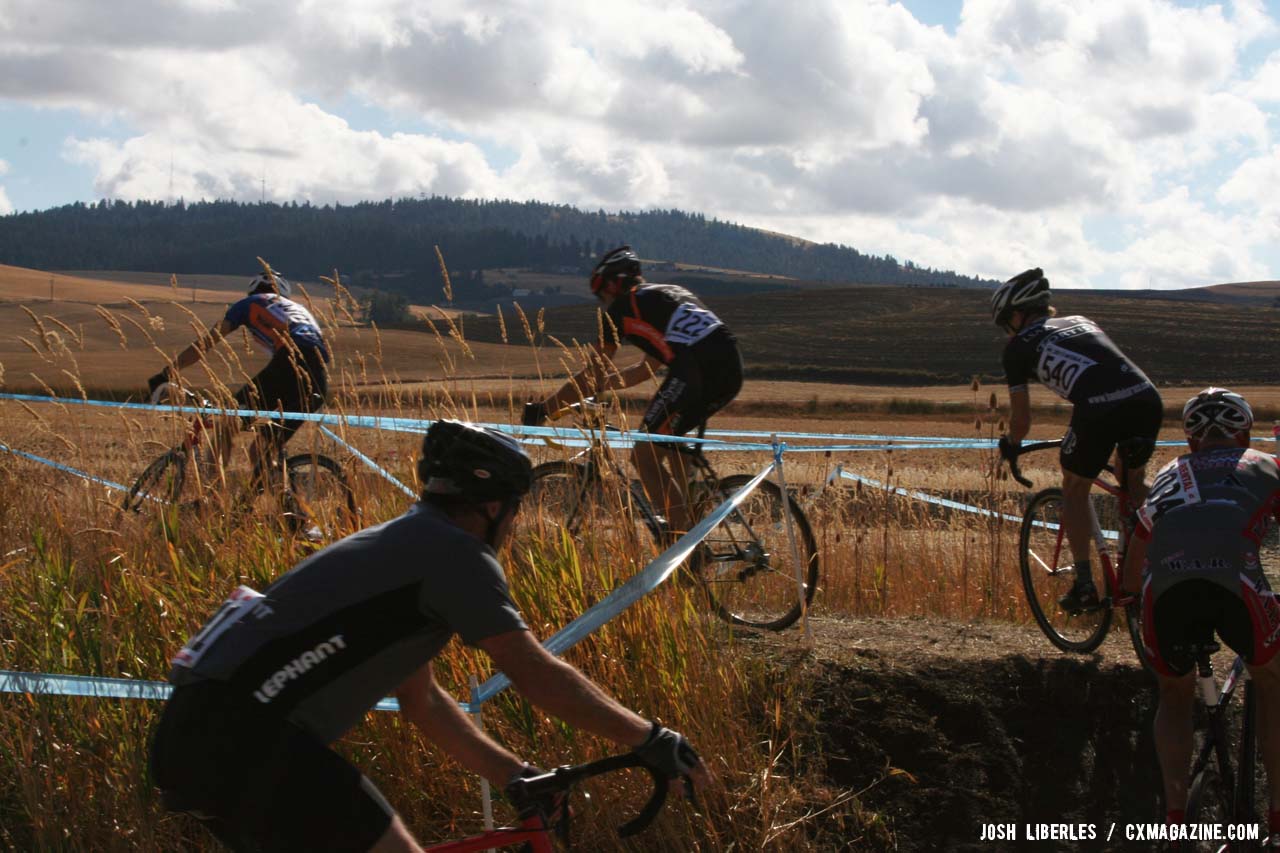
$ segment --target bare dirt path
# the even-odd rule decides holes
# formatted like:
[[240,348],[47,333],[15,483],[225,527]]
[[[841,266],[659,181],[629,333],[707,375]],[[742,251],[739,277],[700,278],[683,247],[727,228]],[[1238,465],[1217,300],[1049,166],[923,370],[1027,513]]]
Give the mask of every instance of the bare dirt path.
[[[815,643],[807,648],[797,630],[781,635],[743,635],[738,642],[769,660],[782,677],[805,679],[812,690],[810,710],[825,753],[819,760],[834,802],[851,791],[859,795],[814,823],[814,845],[819,849],[908,851],[1026,849],[1028,824],[1072,824],[1081,840],[1036,841],[1035,850],[1123,850],[1124,823],[1161,821],[1160,778],[1150,733],[1155,704],[1154,683],[1136,664],[1124,633],[1113,631],[1096,655],[1078,656],[1059,653],[1034,629],[993,622],[960,623],[933,619],[822,617],[813,619]],[[1015,823],[1020,841],[1007,844],[980,841],[986,823]],[[1112,822],[1118,826],[1112,843],[1104,841]]]

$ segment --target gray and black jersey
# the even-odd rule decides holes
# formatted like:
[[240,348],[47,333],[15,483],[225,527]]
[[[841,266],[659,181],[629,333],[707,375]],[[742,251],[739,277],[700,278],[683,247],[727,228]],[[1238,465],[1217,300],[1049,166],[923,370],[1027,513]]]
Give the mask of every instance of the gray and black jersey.
[[1159,471],[1138,514],[1140,522],[1134,535],[1147,540],[1147,574],[1153,596],[1157,597],[1166,589],[1184,580],[1201,579],[1212,581],[1238,594],[1242,576],[1259,588],[1265,588],[1257,549],[1274,519],[1280,518],[1280,471],[1273,456],[1248,448],[1228,448],[1193,452],[1179,457]]
[[1009,340],[1002,357],[1008,387],[1011,391],[1024,389],[1031,379],[1035,379],[1061,397],[1078,406],[1103,409],[1143,393],[1154,393],[1154,387],[1148,378],[1110,339],[1096,324],[1082,316],[1039,318],[1027,324]]
[[397,519],[360,531],[311,556],[259,594],[242,587],[176,657],[169,678],[176,686],[211,680],[227,683],[231,694],[290,720],[328,744],[357,724],[369,709],[440,652],[455,633],[470,646],[488,637],[527,627],[509,595],[506,579],[491,548],[453,524],[436,508],[419,503]]

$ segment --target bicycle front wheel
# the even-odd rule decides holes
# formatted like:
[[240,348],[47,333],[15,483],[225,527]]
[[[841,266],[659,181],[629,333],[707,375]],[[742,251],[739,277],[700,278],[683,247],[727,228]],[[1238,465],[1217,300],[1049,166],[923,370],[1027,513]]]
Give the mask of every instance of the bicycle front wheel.
[[[734,624],[779,631],[793,624],[803,613],[800,588],[802,582],[804,607],[812,602],[819,575],[817,546],[808,520],[794,498],[784,495],[775,483],[765,480],[729,516],[704,539],[689,567],[702,581],[713,609],[723,619]],[[743,474],[721,478],[713,493],[717,502],[733,494],[754,477]],[[794,528],[799,557],[797,565],[788,530],[789,523]],[[715,506],[700,507],[703,515]]]
[[135,481],[127,493],[122,505],[124,511],[139,513],[145,505],[161,505],[180,501],[182,496],[188,456],[186,452],[180,448],[175,448],[155,459]]
[[574,534],[582,522],[590,477],[586,465],[564,461],[552,461],[537,466],[533,469],[531,486],[518,522],[522,533],[545,538],[562,528]]
[[285,459],[285,469],[288,488],[285,497],[285,520],[290,530],[315,539],[335,537],[355,528],[358,515],[352,489],[339,464],[329,457],[317,454],[300,454]]
[[1065,651],[1090,652],[1100,645],[1111,623],[1113,609],[1106,607],[1079,614],[1070,614],[1060,608],[1057,601],[1074,585],[1076,573],[1062,523],[1063,496],[1060,488],[1049,488],[1036,493],[1029,502],[1022,521],[1019,543],[1021,575],[1027,600],[1036,622],[1053,645]]

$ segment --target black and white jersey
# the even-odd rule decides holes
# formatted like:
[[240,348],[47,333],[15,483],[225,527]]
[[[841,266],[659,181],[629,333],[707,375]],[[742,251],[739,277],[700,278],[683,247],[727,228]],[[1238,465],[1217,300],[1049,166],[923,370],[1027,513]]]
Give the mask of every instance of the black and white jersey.
[[1147,376],[1125,355],[1097,325],[1084,316],[1039,318],[1029,323],[1009,340],[1004,351],[1003,364],[1010,391],[1025,389],[1030,380],[1035,379],[1061,397],[1078,406],[1105,408],[1155,388]]

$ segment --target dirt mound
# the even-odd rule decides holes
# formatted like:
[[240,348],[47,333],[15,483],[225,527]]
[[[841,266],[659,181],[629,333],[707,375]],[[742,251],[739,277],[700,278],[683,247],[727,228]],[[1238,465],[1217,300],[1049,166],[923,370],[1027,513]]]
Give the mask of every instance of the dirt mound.
[[[1088,657],[1059,655],[1034,631],[1006,625],[968,625],[920,620],[823,620],[815,626],[816,646],[811,651],[797,648],[795,639],[761,638],[794,675],[798,666],[811,681],[816,730],[825,751],[823,773],[832,789],[861,792],[849,813],[865,830],[855,837],[813,839],[821,849],[922,851],[1016,849],[1026,845],[1026,824],[1093,824],[1098,837],[1091,841],[1037,841],[1034,849],[1074,851],[1119,847],[1125,822],[1161,821],[1160,776],[1151,735],[1156,693],[1150,677],[1127,660],[1123,634],[1108,638],[1101,654]],[[1018,844],[981,841],[983,824],[1017,824]],[[1103,841],[1112,822],[1119,824],[1114,844]]]

